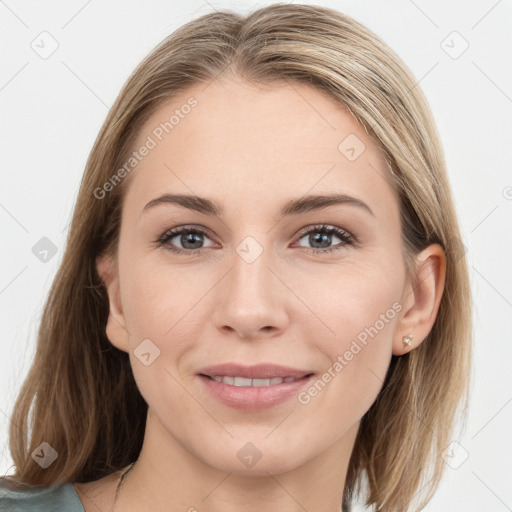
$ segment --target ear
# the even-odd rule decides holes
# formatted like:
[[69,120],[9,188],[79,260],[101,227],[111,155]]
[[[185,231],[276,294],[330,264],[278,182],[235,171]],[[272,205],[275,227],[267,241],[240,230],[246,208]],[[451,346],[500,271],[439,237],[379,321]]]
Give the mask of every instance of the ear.
[[120,350],[127,352],[129,351],[128,334],[120,296],[119,276],[117,266],[117,258],[110,255],[101,254],[96,259],[96,265],[98,273],[102,280],[107,292],[109,303],[109,314],[106,327],[106,334],[111,343]]
[[[446,270],[446,256],[442,247],[438,244],[432,244],[417,255],[416,260],[416,274],[411,282],[407,282],[402,299],[404,307],[403,313],[397,326],[396,337],[393,342],[393,355],[401,355],[412,350],[422,343],[431,331],[436,318],[444,289]],[[403,342],[403,336],[412,336],[412,341],[410,346]]]

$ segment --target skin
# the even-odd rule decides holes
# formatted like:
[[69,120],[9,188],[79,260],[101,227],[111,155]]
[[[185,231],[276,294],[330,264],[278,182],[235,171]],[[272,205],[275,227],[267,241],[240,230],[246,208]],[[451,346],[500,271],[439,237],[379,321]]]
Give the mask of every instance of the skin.
[[[374,142],[344,107],[319,90],[305,85],[278,83],[263,88],[231,76],[217,79],[208,86],[194,85],[157,110],[140,131],[136,147],[192,95],[199,103],[141,162],[131,176],[123,207],[118,258],[98,257],[98,269],[107,289],[111,306],[106,332],[113,345],[129,353],[135,379],[150,408],[141,456],[123,483],[116,511],[173,510],[212,512],[339,510],[348,464],[361,418],[378,396],[392,356],[416,349],[432,329],[443,291],[446,262],[441,246],[434,244],[418,254],[415,281],[407,281],[402,254],[398,198],[386,178],[386,166]],[[310,370],[321,376],[365,328],[371,326],[397,301],[402,308],[307,405],[294,398],[264,411],[246,411],[229,408],[211,397],[195,373],[201,366],[231,361],[244,363],[273,362]],[[375,215],[348,203],[280,218],[283,203],[304,195],[343,192],[364,201]],[[94,482],[74,485],[86,511],[111,510],[119,473]],[[160,205],[143,214],[145,204],[164,193],[193,194],[215,200],[224,206],[222,217],[213,217],[172,204]],[[192,256],[175,254],[153,242],[167,231],[183,225],[206,228],[207,233]],[[322,246],[303,233],[323,222],[349,232],[357,239],[357,246],[343,245],[336,234]],[[349,161],[337,148],[348,134],[355,134],[367,148],[355,161]],[[262,246],[262,254],[249,265],[235,250],[250,235]],[[133,352],[146,337],[158,347],[161,355],[146,367]],[[242,464],[236,454],[248,442],[253,443],[263,456],[251,469]],[[412,348],[403,343],[402,336],[414,335]],[[320,248],[338,246],[337,250],[323,254]],[[182,247],[179,236],[173,238],[174,247]]]

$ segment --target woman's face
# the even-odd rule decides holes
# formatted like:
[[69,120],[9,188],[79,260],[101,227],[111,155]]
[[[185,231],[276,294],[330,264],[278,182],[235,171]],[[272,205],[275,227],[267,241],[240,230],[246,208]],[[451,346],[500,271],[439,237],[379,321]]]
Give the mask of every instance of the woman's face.
[[[340,104],[316,89],[300,84],[259,87],[232,79],[216,80],[209,85],[194,85],[157,110],[145,124],[134,147],[138,152],[123,205],[117,269],[109,287],[111,314],[106,332],[113,344],[129,353],[136,382],[150,409],[146,434],[163,458],[177,445],[205,464],[227,472],[259,474],[284,472],[315,458],[327,450],[350,451],[361,418],[375,400],[381,388],[392,353],[401,354],[401,319],[412,301],[402,256],[398,200],[386,177],[388,172],[374,142]],[[180,202],[159,200],[167,194],[184,196]],[[314,196],[339,196],[340,202],[310,199]],[[218,382],[202,374],[232,377]],[[184,230],[157,243],[172,229]],[[207,369],[216,365],[236,365],[240,368]],[[294,375],[293,383],[278,380]]]

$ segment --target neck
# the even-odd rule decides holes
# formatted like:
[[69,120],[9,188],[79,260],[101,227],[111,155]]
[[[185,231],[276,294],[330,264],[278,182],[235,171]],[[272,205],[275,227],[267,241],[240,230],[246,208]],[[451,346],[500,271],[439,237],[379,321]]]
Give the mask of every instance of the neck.
[[[262,448],[260,460],[250,469],[241,469],[242,465],[222,458],[222,453],[212,461],[207,461],[192,449],[178,442],[172,434],[167,431],[154,415],[148,412],[144,442],[139,458],[130,470],[123,484],[116,508],[119,512],[164,510],[168,509],[195,512],[251,512],[255,510],[279,510],[283,512],[302,512],[306,510],[316,510],[324,512],[342,512],[341,502],[348,464],[357,433],[358,422],[333,445],[315,457],[297,465],[293,459],[300,459],[300,450],[296,450],[283,461],[279,458],[273,459],[263,446],[263,441],[253,443]],[[238,439],[235,444],[235,454],[244,443]]]

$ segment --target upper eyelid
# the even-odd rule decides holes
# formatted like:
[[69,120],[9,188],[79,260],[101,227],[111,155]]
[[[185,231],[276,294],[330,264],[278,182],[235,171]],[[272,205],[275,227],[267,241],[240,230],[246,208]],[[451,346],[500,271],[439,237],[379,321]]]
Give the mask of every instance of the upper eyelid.
[[311,231],[318,230],[334,230],[343,232],[348,235],[353,236],[347,229],[337,226],[330,224],[325,223],[323,224],[317,224],[311,225],[301,229],[297,234],[297,236],[303,236]]
[[[347,237],[351,239],[355,246],[357,242],[357,237],[351,232],[344,228],[332,224],[322,223],[307,226],[299,230],[295,236],[298,240],[303,237],[311,231],[320,230],[335,230],[344,233]],[[213,237],[210,235],[211,231],[207,228],[205,226],[193,224],[194,225],[184,225],[171,228],[165,231],[158,239],[159,240],[169,235],[170,236],[169,240],[177,236],[183,232],[191,231],[198,231],[212,239]],[[336,235],[335,231],[333,234]]]

